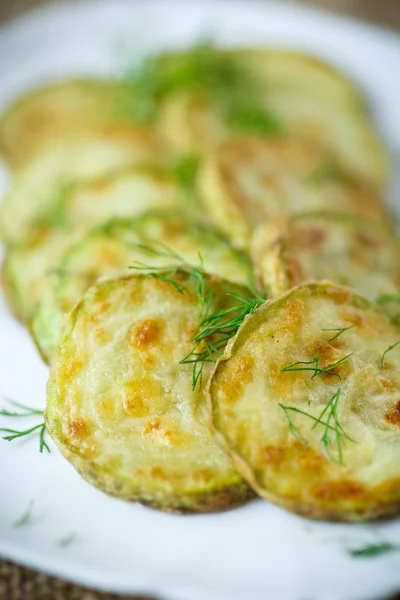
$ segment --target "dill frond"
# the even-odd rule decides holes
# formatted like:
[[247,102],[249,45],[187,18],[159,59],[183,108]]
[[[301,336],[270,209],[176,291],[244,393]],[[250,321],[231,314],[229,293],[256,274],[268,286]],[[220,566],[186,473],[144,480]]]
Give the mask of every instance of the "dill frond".
[[341,381],[341,377],[339,373],[335,372],[335,369],[341,366],[347,362],[352,355],[351,353],[324,368],[319,367],[320,355],[320,348],[315,358],[311,361],[298,361],[296,362],[281,368],[280,371],[283,372],[309,371],[313,372],[311,379],[313,380],[318,376],[324,374],[332,375],[338,377]]
[[[38,436],[39,440],[39,449],[42,454],[45,449],[50,453],[50,449],[45,439],[46,431],[45,423],[44,422],[25,429],[0,428],[0,432],[7,434],[2,438],[7,441],[11,441],[32,435],[33,434]],[[8,398],[4,397],[3,399],[14,407],[20,409],[17,413],[4,408],[0,409],[0,416],[15,418],[20,418],[37,416],[41,416],[43,420],[44,411],[26,406]]]
[[342,328],[325,328],[320,330],[323,331],[337,331],[338,333],[328,340],[328,344],[338,338],[341,334],[355,327],[356,325],[354,324],[350,325],[350,326]]
[[400,345],[400,340],[390,346],[382,353],[381,360],[381,367],[383,370],[384,366],[384,361],[386,356],[389,352],[395,348]]
[[[307,445],[307,442],[289,416],[289,412],[297,413],[307,417],[314,422],[311,430],[315,429],[319,425],[323,427],[323,433],[321,439],[322,444],[326,455],[333,461],[341,464],[343,462],[342,441],[346,439],[354,443],[356,443],[344,430],[341,425],[338,418],[338,405],[341,391],[340,387],[331,398],[321,413],[318,417],[312,415],[295,407],[279,405],[282,409],[289,426],[290,431],[298,440]],[[336,457],[332,454],[331,449],[336,446]],[[332,433],[334,437],[332,441]]]

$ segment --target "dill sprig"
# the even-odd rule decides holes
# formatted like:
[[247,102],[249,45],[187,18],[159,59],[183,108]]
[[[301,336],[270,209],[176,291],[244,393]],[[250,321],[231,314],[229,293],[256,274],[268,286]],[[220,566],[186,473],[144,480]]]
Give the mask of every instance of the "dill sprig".
[[[298,440],[307,445],[307,442],[289,416],[289,412],[294,412],[310,418],[314,423],[311,429],[312,431],[319,425],[323,426],[323,433],[321,438],[321,442],[324,448],[325,454],[333,461],[341,464],[343,462],[342,441],[346,439],[354,443],[356,443],[344,430],[341,425],[338,418],[338,407],[341,390],[340,387],[331,398],[323,410],[317,418],[312,415],[295,407],[279,405],[282,409],[289,426],[290,431]],[[331,448],[336,446],[336,456],[332,455]],[[333,440],[332,438],[332,432],[334,435]]]
[[34,502],[35,501],[31,500],[28,505],[26,509],[21,516],[16,519],[12,524],[12,528],[17,528],[30,524],[32,520],[33,508]]
[[310,371],[314,372],[311,378],[313,380],[318,376],[324,374],[333,375],[337,377],[341,380],[340,374],[335,372],[335,369],[341,366],[347,362],[352,355],[351,353],[343,357],[337,361],[331,364],[324,368],[319,367],[320,355],[320,350],[319,348],[316,357],[311,361],[298,361],[296,362],[281,368],[280,371],[283,372]]
[[400,546],[394,544],[390,542],[384,541],[378,541],[378,542],[366,544],[363,546],[352,548],[347,548],[347,551],[351,556],[361,558],[367,558],[374,557],[396,551],[400,551]]
[[130,70],[125,78],[132,89],[131,99],[125,109],[134,120],[146,123],[154,123],[158,117],[160,106],[166,97],[178,93],[194,92],[202,98],[210,99],[225,120],[232,128],[253,133],[272,135],[280,135],[284,128],[279,118],[274,112],[263,107],[258,100],[258,83],[238,58],[226,52],[220,51],[210,42],[204,42],[193,46],[184,52],[174,55],[157,55],[149,56],[142,61],[137,68]]
[[396,347],[400,345],[400,340],[390,346],[382,353],[381,360],[381,367],[383,370],[384,366],[384,363],[386,355],[392,350]]
[[386,295],[380,295],[376,297],[375,302],[379,304],[394,303],[400,304],[400,295],[398,294],[392,294],[394,295],[388,294],[384,294]]
[[[200,266],[190,265],[175,252],[160,242],[153,242],[151,246],[143,244],[135,244],[135,248],[147,253],[172,260],[174,264],[166,264],[154,267],[137,261],[129,268],[146,272],[153,277],[169,283],[180,293],[184,293],[190,290],[196,295],[199,303],[199,322],[193,335],[193,347],[187,355],[181,360],[180,364],[192,364],[192,390],[196,388],[198,383],[201,387],[204,368],[207,363],[215,363],[218,357],[222,355],[225,347],[230,338],[236,333],[246,316],[253,313],[266,300],[251,285],[246,286],[248,297],[226,291],[226,296],[236,301],[230,307],[225,309],[221,308],[221,301],[217,302],[217,296],[206,280],[206,272],[199,252]],[[174,279],[180,268],[185,268],[188,273],[188,282],[184,285]]]
[[309,178],[309,182],[313,184],[322,184],[327,182],[342,183],[346,183],[350,181],[350,177],[338,164],[331,162],[326,162],[319,167],[311,174]]
[[338,338],[341,334],[355,327],[356,326],[355,324],[349,325],[351,326],[340,328],[325,328],[320,330],[323,331],[334,331],[338,332],[332,337],[328,340],[328,344]]
[[195,335],[193,339],[195,345],[187,355],[180,362],[180,364],[193,364],[192,385],[194,390],[199,380],[201,385],[203,371],[205,363],[214,363],[218,357],[222,355],[227,343],[236,332],[247,316],[254,313],[256,309],[265,302],[265,298],[258,294],[256,290],[250,286],[246,286],[250,297],[242,296],[237,294],[227,293],[227,296],[237,301],[234,305],[229,308],[225,309],[216,308],[210,315],[210,310],[201,318]]
[[[0,432],[7,434],[2,438],[7,441],[11,441],[32,435],[33,434],[38,435],[39,439],[39,449],[42,454],[45,449],[50,453],[50,449],[45,440],[46,431],[45,424],[44,422],[25,429],[0,428]],[[19,418],[36,416],[40,415],[43,419],[44,412],[43,410],[35,409],[19,403],[11,399],[5,397],[4,400],[14,407],[21,410],[19,412],[11,411],[4,408],[0,409],[0,415],[6,417]]]

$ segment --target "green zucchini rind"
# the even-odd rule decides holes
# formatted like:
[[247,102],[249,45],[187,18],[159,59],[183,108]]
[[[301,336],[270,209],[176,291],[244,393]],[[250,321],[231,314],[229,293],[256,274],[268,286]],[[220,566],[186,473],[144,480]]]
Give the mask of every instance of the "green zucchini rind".
[[146,161],[160,159],[162,152],[160,144],[149,131],[136,127],[121,126],[83,133],[48,144],[30,160],[16,174],[0,208],[0,235],[7,244],[21,240],[28,234],[32,227],[32,222],[39,214],[46,215],[50,207],[59,200],[61,201],[75,184],[112,172],[120,168]]
[[[199,320],[198,298],[189,289],[182,294],[170,283],[146,274],[137,274],[103,281],[90,289],[66,319],[55,358],[51,368],[47,394],[46,424],[48,431],[63,454],[87,481],[104,492],[129,501],[138,501],[151,507],[170,512],[214,512],[240,505],[248,499],[248,488],[210,434],[203,390],[191,388],[191,365],[180,365],[180,361],[191,349],[193,332]],[[208,278],[208,284],[229,303],[226,290],[243,290],[217,278]],[[189,274],[179,270],[173,279],[180,285],[187,286]]]
[[332,157],[318,147],[287,137],[276,139],[263,139],[252,136],[240,136],[226,141],[205,157],[198,173],[198,186],[199,194],[215,224],[240,247],[245,248],[249,246],[251,236],[254,229],[269,219],[291,212],[299,212],[321,210],[332,210],[363,215],[388,222],[388,216],[380,195],[354,178],[332,161]]
[[382,295],[396,295],[400,287],[400,246],[398,240],[387,228],[372,220],[353,215],[330,212],[293,214],[273,219],[257,229],[252,241],[252,255],[259,280],[268,288],[271,296],[278,296],[291,288],[308,281],[330,280],[335,283],[350,287],[372,300]]
[[236,250],[218,233],[182,210],[159,210],[143,214],[131,219],[113,219],[90,232],[70,247],[58,265],[48,293],[41,298],[31,320],[31,331],[42,354],[49,362],[55,351],[59,330],[62,324],[64,315],[69,312],[83,295],[89,286],[102,277],[109,277],[127,273],[130,266],[143,264],[153,266],[173,265],[183,261],[191,265],[199,265],[201,261],[204,267],[209,273],[221,276],[234,283],[249,284],[253,278],[251,265],[248,257],[243,253]]
[[364,297],[329,282],[302,285],[265,304],[245,321],[217,364],[208,384],[207,395],[213,430],[217,440],[233,459],[235,466],[259,495],[292,511],[311,518],[349,521],[382,517],[397,513],[400,508],[400,380],[399,353],[400,327]]

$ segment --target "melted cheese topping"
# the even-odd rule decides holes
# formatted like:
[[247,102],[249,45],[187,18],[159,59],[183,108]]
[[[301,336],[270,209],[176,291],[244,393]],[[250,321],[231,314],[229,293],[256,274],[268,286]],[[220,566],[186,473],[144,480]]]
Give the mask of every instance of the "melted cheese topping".
[[273,220],[257,229],[252,242],[252,255],[260,279],[268,288],[273,296],[277,296],[290,288],[308,281],[329,280],[335,283],[351,287],[373,301],[382,294],[396,294],[400,287],[400,267],[398,259],[400,251],[398,242],[388,230],[373,221],[327,212],[327,213],[295,215]]
[[255,137],[239,137],[231,140],[223,144],[206,158],[200,171],[198,184],[201,196],[216,224],[241,247],[247,247],[253,230],[268,219],[294,211],[300,212],[314,210],[334,210],[369,216],[385,221],[388,217],[378,195],[352,178],[334,165],[328,155],[319,148],[290,139],[265,140]]
[[[247,489],[224,453],[212,438],[208,428],[203,391],[191,388],[191,364],[179,364],[193,346],[192,336],[199,319],[198,299],[190,292],[180,293],[169,283],[144,274],[105,281],[90,289],[66,321],[57,353],[50,372],[46,416],[48,430],[64,454],[83,476],[100,489],[128,500],[137,500],[165,510],[190,510],[213,511],[243,502],[247,496]],[[179,272],[175,279],[181,284],[187,284],[187,273]],[[216,291],[227,284],[209,279],[210,284]],[[205,365],[204,375],[209,374],[210,366]]]
[[[400,328],[362,297],[328,283],[301,286],[266,304],[245,322],[219,362],[209,384],[209,400],[217,438],[235,459],[236,466],[260,495],[299,513],[318,518],[351,519],[357,514],[366,518],[389,514],[398,510],[400,503],[400,389],[399,346],[384,352],[400,340]],[[329,372],[315,374],[316,357],[321,371],[344,358],[343,363]],[[331,409],[336,397],[336,422]],[[336,336],[338,328],[349,328]],[[296,363],[299,370],[287,368]]]

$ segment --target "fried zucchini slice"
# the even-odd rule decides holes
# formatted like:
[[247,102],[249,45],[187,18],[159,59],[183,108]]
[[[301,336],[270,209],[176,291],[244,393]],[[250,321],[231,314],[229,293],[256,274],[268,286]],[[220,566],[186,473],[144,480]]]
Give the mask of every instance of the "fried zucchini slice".
[[120,124],[121,116],[118,108],[125,103],[130,90],[126,84],[110,80],[90,79],[68,79],[47,84],[26,93],[12,102],[0,117],[0,153],[5,161],[13,168],[19,167],[45,142],[54,141],[63,137],[112,124]]
[[346,170],[379,187],[386,182],[388,174],[388,155],[372,123],[363,98],[356,86],[342,73],[320,60],[299,52],[264,49],[222,51],[208,50],[214,53],[216,66],[214,78],[207,77],[204,86],[192,85],[168,95],[161,110],[161,129],[171,144],[184,151],[206,150],[234,132],[243,131],[258,131],[262,135],[288,134],[317,144],[330,151],[335,158]]
[[256,227],[269,219],[292,211],[299,212],[315,210],[335,210],[347,213],[356,213],[383,221],[388,221],[387,213],[379,195],[375,191],[356,180],[332,161],[331,157],[317,147],[289,138],[270,140],[245,135],[227,140],[205,158],[198,174],[198,193],[215,224],[241,248],[249,247],[251,234]]
[[245,321],[217,364],[208,385],[208,401],[212,416],[212,426],[217,439],[233,458],[235,466],[259,495],[290,510],[311,518],[350,521],[356,518],[371,519],[397,513],[400,507],[400,369],[398,360],[400,327],[368,300],[348,289],[326,282],[305,284],[264,305]]
[[32,219],[40,213],[45,214],[58,195],[74,184],[115,170],[128,165],[148,160],[154,160],[162,151],[159,142],[146,130],[135,127],[122,127],[120,128],[109,128],[64,139],[48,145],[31,160],[16,174],[11,186],[0,208],[0,235],[7,244],[22,239],[29,233]]
[[400,246],[395,236],[384,227],[372,220],[338,213],[321,212],[313,213],[294,214],[272,220],[257,229],[252,241],[252,255],[259,280],[268,288],[271,296],[279,296],[288,289],[308,281],[330,280],[335,283],[350,287],[374,301],[379,295],[396,294],[400,287],[400,266],[398,258],[400,254]]
[[[197,388],[193,391],[191,385],[191,365],[179,363],[193,345],[192,336],[199,319],[198,299],[189,287],[182,294],[169,282],[144,274],[105,280],[90,289],[68,317],[63,328],[56,356],[50,371],[47,395],[46,422],[48,431],[64,455],[87,481],[108,494],[170,512],[214,512],[242,504],[248,498],[248,488],[232,466],[231,462],[213,439],[208,427],[204,390]],[[223,301],[229,302],[227,283],[211,277],[208,282]],[[187,287],[189,274],[179,270],[172,281]]]
[[37,304],[55,284],[54,269],[59,267],[63,256],[67,249],[81,237],[83,232],[113,217],[130,217],[155,207],[172,207],[186,198],[183,191],[173,178],[155,167],[146,167],[138,166],[124,169],[100,177],[78,186],[60,195],[44,215],[40,214],[34,219],[29,232],[22,241],[13,244],[9,247],[4,266],[5,292],[11,306],[19,317],[28,322],[37,309]]
[[119,275],[128,272],[131,266],[144,264],[150,266],[176,265],[182,262],[193,265],[198,265],[201,259],[204,267],[209,273],[219,275],[232,282],[242,284],[252,283],[252,269],[249,258],[243,253],[236,250],[218,233],[188,214],[160,210],[145,214],[133,219],[115,219],[93,230],[71,247],[60,262],[56,278],[52,280],[47,294],[42,296],[32,317],[31,330],[37,345],[46,361],[50,361],[56,350],[57,338],[65,314],[71,310],[88,288],[100,278]]

